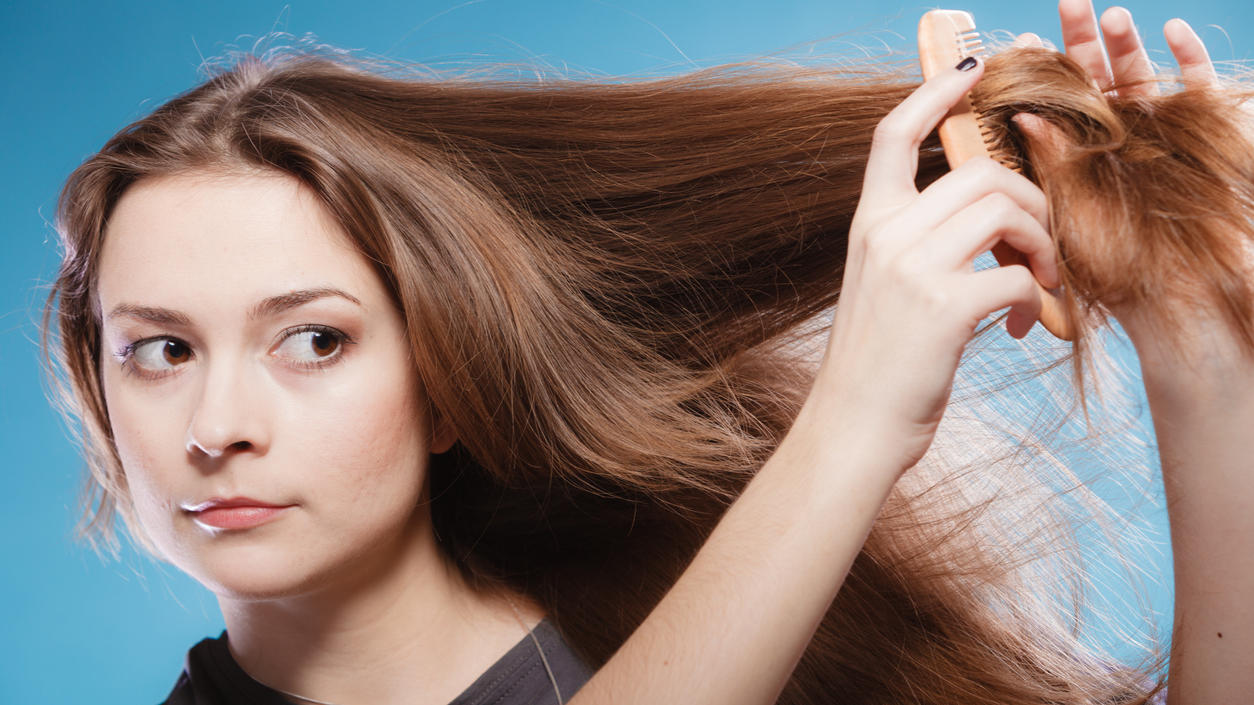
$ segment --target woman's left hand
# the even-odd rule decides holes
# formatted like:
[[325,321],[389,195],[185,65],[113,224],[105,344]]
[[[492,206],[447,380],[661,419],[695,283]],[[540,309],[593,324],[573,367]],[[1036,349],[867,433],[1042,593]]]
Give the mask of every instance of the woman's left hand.
[[[1104,91],[1126,95],[1157,95],[1160,87],[1153,80],[1155,73],[1129,11],[1122,7],[1111,7],[1104,11],[1099,22],[1091,0],[1059,0],[1059,12],[1065,53],[1088,71],[1095,84]],[[1163,31],[1169,47],[1179,66],[1182,78],[1192,85],[1212,85],[1218,82],[1217,74],[1203,42],[1184,20],[1175,18],[1165,23]],[[1036,34],[1028,33],[1019,36],[1016,43],[1027,46],[1039,46],[1043,43]]]
[[[1160,92],[1155,72],[1128,10],[1121,7],[1107,8],[1098,20],[1091,0],[1059,0],[1059,11],[1065,52],[1075,62],[1086,68],[1096,86],[1109,93],[1125,96],[1154,96]],[[1218,77],[1203,42],[1184,20],[1175,17],[1164,25],[1164,36],[1179,66],[1182,80],[1191,87],[1217,86]],[[1112,311],[1137,348],[1144,368],[1167,367],[1181,350],[1162,344],[1159,328],[1134,310]],[[1057,131],[1047,122],[1035,116],[1024,114],[1017,116],[1016,123],[1038,147],[1038,155],[1048,159],[1050,154],[1059,157],[1066,147]],[[1179,331],[1181,338],[1198,337],[1197,345],[1213,350],[1220,341],[1214,340],[1216,328],[1225,324],[1198,316],[1193,319],[1198,325],[1195,331]],[[1041,46],[1041,39],[1032,33],[1018,36],[1016,44],[1022,46]],[[1145,369],[1151,375],[1154,369]]]

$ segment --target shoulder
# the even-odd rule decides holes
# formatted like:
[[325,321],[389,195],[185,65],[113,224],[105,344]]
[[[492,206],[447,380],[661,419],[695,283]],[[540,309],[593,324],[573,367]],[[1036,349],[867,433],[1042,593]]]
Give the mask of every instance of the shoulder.
[[203,639],[188,651],[183,669],[163,705],[287,705],[286,701],[279,697],[273,692],[249,679],[231,656],[227,645],[226,632],[217,637]]
[[556,705],[568,701],[593,674],[594,670],[584,662],[552,623],[546,618],[487,670],[449,705]]

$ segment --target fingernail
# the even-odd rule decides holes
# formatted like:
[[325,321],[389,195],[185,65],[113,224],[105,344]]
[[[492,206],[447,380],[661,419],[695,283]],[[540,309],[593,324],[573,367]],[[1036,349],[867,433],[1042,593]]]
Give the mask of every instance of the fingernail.
[[972,56],[968,56],[961,61],[956,65],[956,69],[960,71],[968,71],[975,67],[978,62],[976,58]]

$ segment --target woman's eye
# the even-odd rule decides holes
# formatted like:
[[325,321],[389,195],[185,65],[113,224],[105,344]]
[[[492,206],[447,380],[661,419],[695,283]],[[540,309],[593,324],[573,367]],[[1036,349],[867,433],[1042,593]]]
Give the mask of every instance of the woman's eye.
[[191,350],[187,345],[177,340],[166,338],[159,338],[135,344],[131,352],[131,358],[137,366],[148,372],[159,372],[168,371],[174,367],[184,363],[191,359]]
[[329,328],[311,328],[296,331],[285,338],[275,350],[275,354],[302,363],[318,364],[336,357],[341,354],[345,339],[343,335]]

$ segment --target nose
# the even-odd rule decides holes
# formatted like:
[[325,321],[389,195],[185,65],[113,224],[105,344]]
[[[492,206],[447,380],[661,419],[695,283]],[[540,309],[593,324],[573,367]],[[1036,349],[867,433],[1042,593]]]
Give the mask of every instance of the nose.
[[269,446],[269,430],[265,424],[265,416],[258,393],[259,386],[248,379],[247,364],[223,361],[217,365],[207,365],[200,396],[188,426],[185,447],[190,455],[219,459],[230,451],[263,451]]

